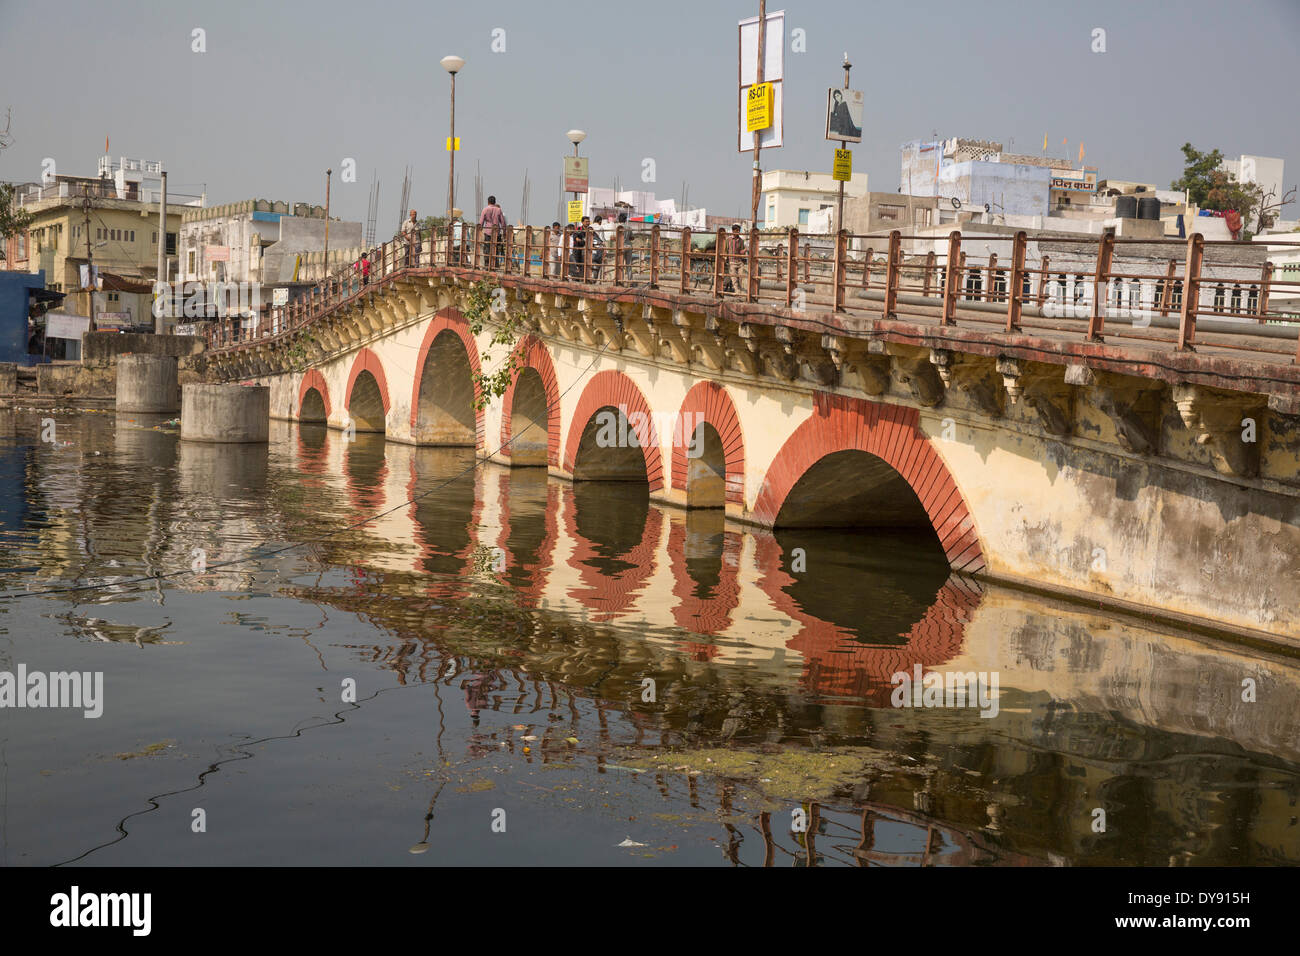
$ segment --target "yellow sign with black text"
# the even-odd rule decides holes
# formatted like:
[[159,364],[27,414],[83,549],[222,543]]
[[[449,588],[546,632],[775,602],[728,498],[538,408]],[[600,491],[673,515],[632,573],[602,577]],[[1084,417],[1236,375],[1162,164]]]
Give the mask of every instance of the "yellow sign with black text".
[[833,181],[844,182],[851,182],[852,172],[852,150],[836,148],[834,154],[833,171],[832,175]]
[[582,221],[584,201],[580,199],[569,201],[567,204],[567,218],[569,223],[576,223]]
[[751,86],[746,95],[746,128],[748,132],[760,131],[766,129],[772,125],[774,93],[772,83],[759,83]]
[[[446,144],[445,151],[453,151],[453,143],[452,138],[448,137],[446,140]],[[456,137],[454,141],[454,151],[460,151],[460,138]]]

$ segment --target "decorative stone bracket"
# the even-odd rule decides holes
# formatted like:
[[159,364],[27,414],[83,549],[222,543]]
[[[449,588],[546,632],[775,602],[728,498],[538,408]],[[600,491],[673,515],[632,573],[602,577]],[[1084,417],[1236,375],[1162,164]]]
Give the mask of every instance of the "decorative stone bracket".
[[1217,472],[1226,476],[1255,477],[1259,470],[1259,440],[1245,441],[1246,427],[1242,420],[1251,418],[1258,422],[1267,405],[1267,398],[1258,395],[1229,393],[1200,386],[1183,383],[1173,386],[1172,396],[1184,424],[1195,433],[1197,445],[1207,446]]
[[1035,411],[1043,428],[1051,434],[1063,437],[1072,433],[1074,387],[1065,381],[1058,366],[1041,367],[1015,359],[1000,357],[996,363],[996,372],[1001,373],[1009,402],[1015,406],[1023,398],[1025,405]]

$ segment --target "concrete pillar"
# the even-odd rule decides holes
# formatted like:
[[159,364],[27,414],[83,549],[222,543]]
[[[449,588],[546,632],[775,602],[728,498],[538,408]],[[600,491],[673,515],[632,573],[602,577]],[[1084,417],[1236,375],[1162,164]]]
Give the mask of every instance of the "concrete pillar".
[[177,409],[177,358],[173,356],[159,356],[143,354],[122,354],[116,360],[116,411],[121,412],[148,413],[174,413]]
[[270,390],[268,386],[252,386],[217,384],[188,384],[183,387],[181,417],[181,440],[188,441],[223,443],[267,443],[269,436]]

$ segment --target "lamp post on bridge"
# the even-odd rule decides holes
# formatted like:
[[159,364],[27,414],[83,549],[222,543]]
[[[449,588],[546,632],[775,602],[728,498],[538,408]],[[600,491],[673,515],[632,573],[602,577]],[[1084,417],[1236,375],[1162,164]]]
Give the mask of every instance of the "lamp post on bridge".
[[456,74],[462,69],[465,64],[464,58],[453,55],[443,56],[439,63],[450,75],[450,134],[448,143],[449,161],[449,175],[447,209],[448,221],[452,219],[455,206],[454,197],[454,158],[457,146],[454,127],[455,111],[455,86]]

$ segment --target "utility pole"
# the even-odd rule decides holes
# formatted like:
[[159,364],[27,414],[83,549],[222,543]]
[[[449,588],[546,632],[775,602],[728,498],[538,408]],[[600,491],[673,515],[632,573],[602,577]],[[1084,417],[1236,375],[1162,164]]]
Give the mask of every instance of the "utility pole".
[[[167,198],[167,171],[161,171],[161,187],[159,217],[158,248],[156,282],[167,282],[166,254]],[[157,300],[164,294],[158,290],[155,301],[155,334],[160,335],[164,333],[165,327],[163,314],[165,310],[159,307]]]
[[[757,216],[761,194],[761,172],[760,163],[761,141],[761,131],[755,130],[753,134],[753,174],[751,204],[751,226],[757,229]],[[765,14],[765,0],[759,0],[759,14],[756,68],[756,84],[764,83],[764,63],[766,19]]]
[[91,202],[89,194],[83,197],[83,209],[87,264],[86,275],[86,292],[87,296],[86,305],[90,331],[96,331],[96,326],[93,308],[93,293],[94,289],[91,240],[89,232],[90,228],[90,216]]
[[[841,179],[838,184],[837,210],[836,211],[835,228],[837,232],[843,229],[843,212],[845,183]],[[851,67],[846,51],[844,55],[843,68],[844,72],[843,87],[845,91],[845,101],[847,105],[847,92],[849,88],[849,78]],[[840,140],[840,150],[846,149],[847,144],[846,140]]]
[[329,227],[330,199],[330,188],[332,172],[332,167],[327,170],[327,183],[325,213],[324,238],[324,247],[323,278],[328,278],[329,271],[328,266],[328,249]]

